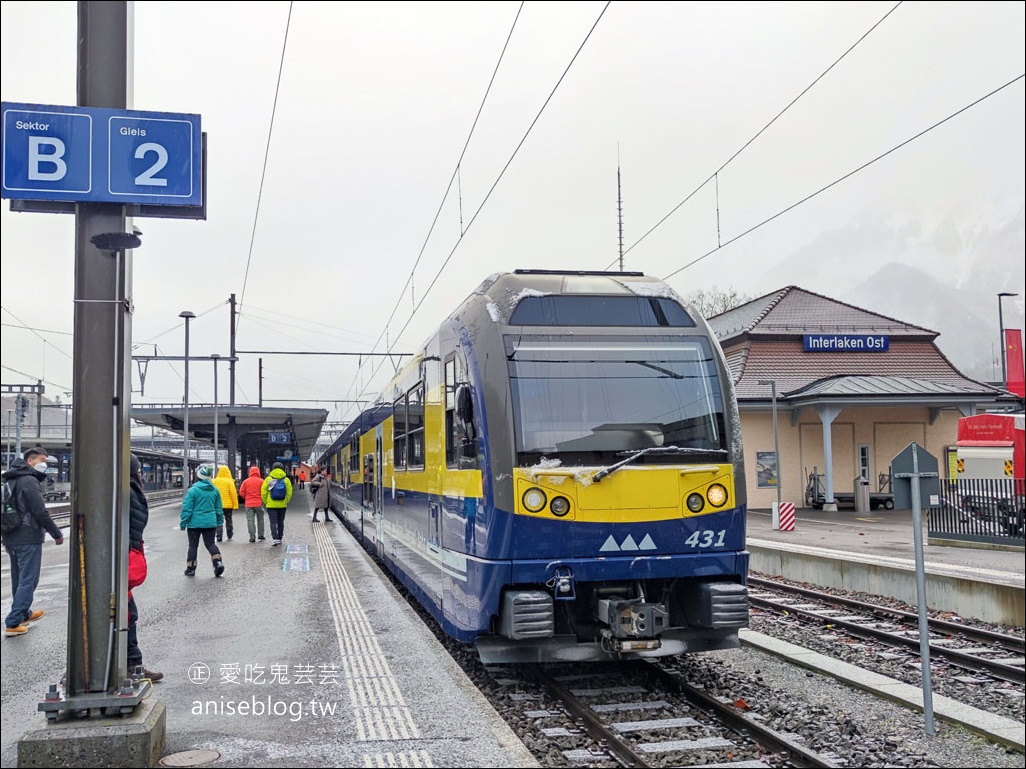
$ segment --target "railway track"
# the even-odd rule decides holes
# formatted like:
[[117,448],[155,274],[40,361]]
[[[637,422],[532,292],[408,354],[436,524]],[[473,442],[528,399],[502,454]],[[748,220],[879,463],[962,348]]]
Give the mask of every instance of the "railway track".
[[[832,767],[841,765],[829,757],[820,755],[742,713],[733,703],[726,703],[687,683],[656,663],[632,661],[582,667],[520,666],[517,671],[524,680],[543,688],[550,703],[545,709],[527,711],[526,715],[538,721],[538,728],[546,738],[565,736],[574,746],[563,751],[563,756],[569,764],[605,765],[631,767],[670,767],[698,762],[706,766],[755,767],[766,768],[779,766]],[[571,726],[547,725],[565,720],[564,711],[573,721]]]
[[[147,492],[147,500],[151,509],[159,506],[177,502],[182,499],[182,494],[181,490],[172,490],[170,491],[161,491]],[[65,526],[69,524],[71,515],[70,510],[53,511],[54,509],[48,510],[54,522],[59,526]]]
[[[809,624],[844,632],[855,637],[874,641],[919,653],[918,615],[912,613],[853,600],[806,588],[802,588],[760,578],[749,577],[749,598],[751,606],[797,619]],[[953,666],[1021,685],[1026,684],[1026,663],[1023,638],[972,627],[960,623],[930,618],[929,625],[931,657],[944,660]]]

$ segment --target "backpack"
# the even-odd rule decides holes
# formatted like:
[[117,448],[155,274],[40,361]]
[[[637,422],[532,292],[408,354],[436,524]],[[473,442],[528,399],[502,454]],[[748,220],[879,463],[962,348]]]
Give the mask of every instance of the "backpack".
[[2,500],[3,504],[2,511],[0,515],[0,535],[5,536],[17,529],[21,526],[21,514],[14,505],[14,492],[11,485],[11,481],[3,482],[3,489]]
[[268,486],[268,493],[269,499],[277,501],[282,501],[286,499],[287,493],[287,489],[285,477],[272,479]]

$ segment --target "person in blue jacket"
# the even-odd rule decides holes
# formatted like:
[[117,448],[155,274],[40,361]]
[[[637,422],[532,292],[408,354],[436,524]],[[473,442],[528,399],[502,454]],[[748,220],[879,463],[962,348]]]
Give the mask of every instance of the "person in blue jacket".
[[189,543],[185,576],[195,576],[196,571],[198,546],[201,537],[206,548],[211,555],[215,577],[220,577],[224,571],[221,553],[215,542],[216,529],[224,524],[221,492],[213,485],[214,469],[212,465],[202,465],[196,470],[197,480],[188,490],[182,502],[180,529],[187,530]]

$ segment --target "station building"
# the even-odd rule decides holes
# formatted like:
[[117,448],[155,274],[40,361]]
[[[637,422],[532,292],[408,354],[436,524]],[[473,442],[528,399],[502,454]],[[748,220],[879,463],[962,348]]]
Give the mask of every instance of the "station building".
[[[1016,397],[996,387],[970,379],[958,371],[935,344],[939,333],[884,316],[790,285],[707,320],[719,340],[734,380],[742,425],[749,507],[770,509],[776,501],[778,481],[782,500],[803,508],[811,474],[820,476],[823,509],[836,510],[837,495],[853,502],[858,478],[868,479],[870,492],[889,492],[891,459],[913,441],[938,458],[943,468],[946,448],[955,444],[958,419],[984,409],[1014,405]],[[774,460],[773,390],[776,394],[779,463]]]

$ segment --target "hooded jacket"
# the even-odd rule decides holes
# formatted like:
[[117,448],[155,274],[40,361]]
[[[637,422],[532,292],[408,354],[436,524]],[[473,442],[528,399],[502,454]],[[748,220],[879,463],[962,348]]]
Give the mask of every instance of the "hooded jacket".
[[200,478],[190,487],[183,499],[180,525],[181,529],[192,529],[213,528],[223,525],[224,517],[222,507],[221,495],[217,488],[208,480]]
[[12,503],[21,514],[21,526],[3,536],[4,545],[43,544],[46,531],[56,540],[62,538],[62,534],[47,511],[41,485],[46,480],[46,474],[36,470],[22,457],[18,457],[12,464],[11,468],[3,474],[3,482],[11,482]]
[[[261,489],[261,498],[265,507],[269,509],[277,509],[286,508],[292,497],[293,489],[291,481],[283,470],[279,468],[274,468],[264,480]],[[284,478],[286,486],[286,496],[284,500],[274,500],[270,498],[268,486],[271,479],[277,479]]]
[[222,508],[232,510],[238,509],[239,503],[234,480],[229,469],[226,465],[220,465],[217,476],[212,482],[220,493],[222,502],[221,503]]
[[263,484],[263,479],[260,475],[260,469],[256,466],[252,466],[249,471],[249,477],[243,481],[239,488],[239,498],[243,505],[248,508],[258,508],[262,506],[262,501],[261,492]]

